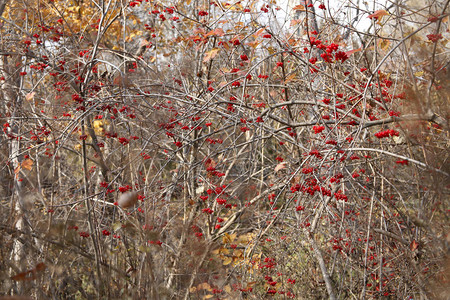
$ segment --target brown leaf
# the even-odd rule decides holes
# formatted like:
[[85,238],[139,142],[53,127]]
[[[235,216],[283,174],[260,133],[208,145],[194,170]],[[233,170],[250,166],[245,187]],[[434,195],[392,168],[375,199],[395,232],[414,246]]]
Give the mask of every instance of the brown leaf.
[[302,5],[300,4],[298,5],[294,7],[293,6],[293,10],[298,10],[305,11],[305,7]]
[[25,169],[30,170],[32,169],[33,161],[30,159],[25,159],[23,162],[22,160],[21,167]]
[[419,242],[418,244],[415,240],[413,240],[410,245],[410,249],[411,251],[415,251],[419,246]]
[[36,278],[35,274],[36,273],[32,271],[34,270],[30,270],[28,271],[22,272],[11,277],[12,280],[19,281],[28,281],[33,280]]
[[37,270],[35,271],[41,272],[39,271],[44,271],[47,267],[45,263],[40,263],[38,264],[37,264],[35,269]]

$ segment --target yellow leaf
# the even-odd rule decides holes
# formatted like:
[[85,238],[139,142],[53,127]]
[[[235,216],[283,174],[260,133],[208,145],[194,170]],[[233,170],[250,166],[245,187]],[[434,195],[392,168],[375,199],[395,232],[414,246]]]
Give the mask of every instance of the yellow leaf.
[[196,290],[204,290],[211,291],[212,289],[210,285],[206,282],[202,282],[204,283],[199,283],[201,284],[197,285]]
[[214,297],[214,295],[210,294],[208,295],[206,295],[202,298],[205,299],[209,299]]
[[93,127],[94,129],[101,128],[103,125],[103,120],[94,120],[93,123]]
[[236,260],[242,259],[244,255],[244,253],[240,248],[239,250],[235,250],[233,253],[233,258]]
[[237,234],[235,233],[231,234],[225,233],[225,235],[223,237],[223,243],[226,244],[231,243],[236,238]]
[[270,55],[271,53],[271,55],[275,53],[276,51],[273,47],[269,46],[267,49],[269,53]]
[[25,159],[21,164],[22,168],[29,170],[33,169],[32,168],[33,162],[31,159]]
[[414,72],[414,76],[419,77],[424,75],[424,72],[423,71],[419,71],[415,73]]
[[390,44],[390,41],[385,39],[380,39],[378,44],[380,48],[384,51],[385,51],[389,48]]
[[230,257],[226,258],[223,262],[223,265],[228,265],[234,260]]

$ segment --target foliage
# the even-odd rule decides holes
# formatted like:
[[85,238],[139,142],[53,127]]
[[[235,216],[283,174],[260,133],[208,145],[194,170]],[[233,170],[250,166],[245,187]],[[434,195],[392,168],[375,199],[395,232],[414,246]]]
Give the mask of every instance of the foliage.
[[[292,298],[445,298],[448,275],[448,195],[449,191],[448,144],[448,83],[448,2],[432,1],[419,10],[412,1],[404,5],[334,8],[325,3],[308,1],[286,5],[272,1],[96,1],[33,0],[21,2],[1,0],[1,91],[4,101],[0,109],[2,166],[1,203],[1,292],[8,295],[65,298],[233,299]],[[132,195],[132,207],[118,203],[121,195]],[[350,21],[342,17],[344,10],[353,16]]]

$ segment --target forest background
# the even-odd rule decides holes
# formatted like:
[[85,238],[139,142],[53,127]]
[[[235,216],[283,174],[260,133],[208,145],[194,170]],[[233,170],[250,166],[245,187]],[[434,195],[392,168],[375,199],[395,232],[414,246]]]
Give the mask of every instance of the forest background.
[[449,1],[332,1],[275,2],[267,1],[36,0],[20,1],[0,0],[0,123],[0,173],[0,294],[45,299],[321,299],[445,299],[450,292],[449,179]]

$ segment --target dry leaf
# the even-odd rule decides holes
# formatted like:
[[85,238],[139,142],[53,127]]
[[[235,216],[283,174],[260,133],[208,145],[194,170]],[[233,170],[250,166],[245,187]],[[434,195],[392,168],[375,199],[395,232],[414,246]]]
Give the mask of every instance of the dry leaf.
[[266,28],[265,27],[260,29],[253,35],[255,38],[257,38],[263,34],[265,32]]
[[209,291],[212,290],[211,286],[206,282],[202,282],[204,283],[200,283],[197,287],[198,290],[200,290],[204,289]]
[[300,4],[298,5],[294,7],[293,6],[293,10],[296,10],[305,11],[305,7],[302,5]]
[[286,162],[283,162],[279,164],[275,167],[274,172],[276,173],[280,170],[286,168]]
[[27,281],[34,280],[35,278],[35,274],[31,271],[25,271],[27,272],[23,272],[11,277],[12,280],[19,281]]
[[30,159],[26,159],[21,163],[21,167],[25,169],[30,170],[32,169],[33,161]]
[[223,265],[228,265],[233,261],[231,257],[226,258],[223,262]]
[[378,43],[379,47],[384,51],[386,51],[389,47],[391,42],[389,40],[385,39],[380,39]]
[[287,76],[284,82],[285,83],[287,83],[295,79],[296,75],[296,73],[292,73],[291,75]]
[[28,101],[32,101],[34,98],[35,92],[30,92],[32,93],[28,93],[25,95],[25,99]]
[[254,49],[261,43],[261,41],[255,40],[256,41],[246,43],[246,44]]
[[374,18],[378,19],[378,18],[389,14],[388,13],[386,10],[378,10],[376,11],[372,14],[367,17],[370,19]]
[[151,42],[147,41],[149,40],[143,39],[142,39],[140,43],[141,48],[142,47],[146,46],[151,45]]
[[205,53],[205,58],[204,56],[203,62],[207,62],[214,58],[218,53],[220,50],[220,48],[213,48],[213,49]]
[[270,55],[274,54],[275,52],[276,54],[276,49],[270,46],[268,47],[267,48],[267,49]]
[[374,19],[377,20],[377,24],[380,25],[381,25],[381,21],[382,17],[390,14],[385,10],[377,10],[372,14],[367,17],[370,19],[376,18]]
[[361,51],[361,46],[360,48],[351,50],[346,52],[347,56],[349,56],[354,53],[357,52]]
[[16,177],[18,177],[18,173],[19,173],[21,168],[20,165],[16,167],[14,171],[14,172],[16,175]]
[[302,20],[300,19],[294,19],[292,20],[291,21],[290,26],[295,26],[302,22]]
[[415,240],[413,240],[410,245],[410,249],[411,251],[415,251],[419,246],[419,242],[418,244]]
[[221,37],[225,35],[225,34],[222,28],[216,28],[216,29],[209,32],[205,35],[205,37],[209,37],[210,36],[215,35],[219,37]]
[[36,277],[36,273],[39,272],[43,271],[48,267],[44,264],[46,263],[40,263],[36,265],[36,267],[30,270],[16,274],[16,275],[11,277],[12,280],[19,281],[27,281],[34,280]]

